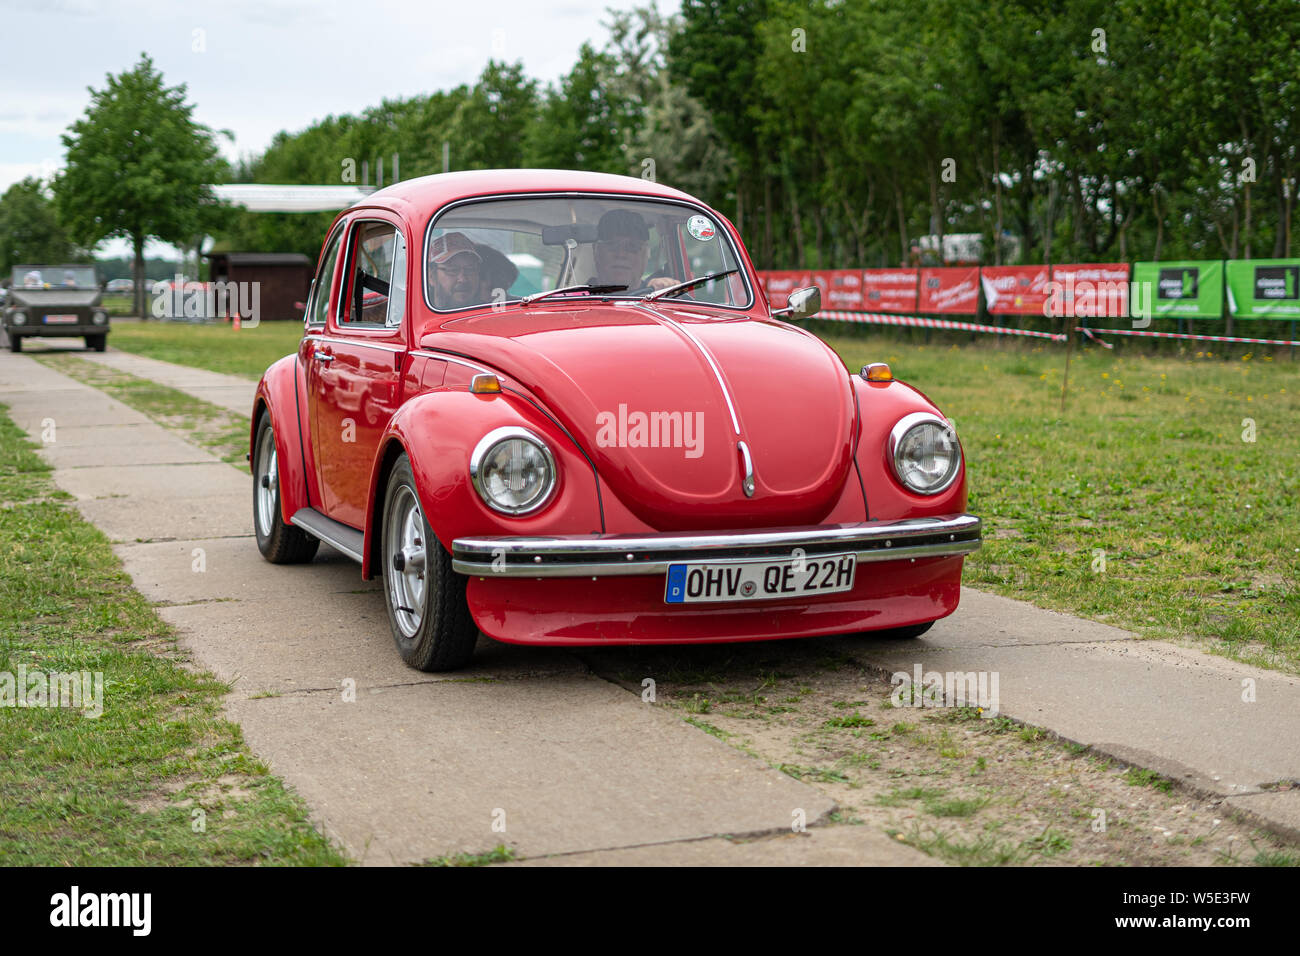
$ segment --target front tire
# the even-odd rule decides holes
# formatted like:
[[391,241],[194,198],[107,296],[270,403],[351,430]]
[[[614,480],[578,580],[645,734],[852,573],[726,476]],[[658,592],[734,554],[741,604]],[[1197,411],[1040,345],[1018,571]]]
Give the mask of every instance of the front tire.
[[98,352],[102,352],[106,351],[107,334],[99,334],[85,336],[85,343],[87,348]]
[[8,335],[10,352],[19,353],[22,351],[22,342],[21,337],[11,331]]
[[259,417],[252,463],[254,528],[259,550],[269,562],[277,564],[303,563],[311,560],[317,552],[320,541],[298,527],[283,522],[280,505],[278,457],[274,439],[274,431],[269,414],[264,410]]
[[387,607],[394,640],[403,659],[409,666],[425,672],[459,669],[471,660],[479,632],[470,614],[466,598],[466,578],[452,570],[450,555],[441,545],[425,518],[408,457],[404,454],[396,461],[388,479],[383,508],[381,563]]

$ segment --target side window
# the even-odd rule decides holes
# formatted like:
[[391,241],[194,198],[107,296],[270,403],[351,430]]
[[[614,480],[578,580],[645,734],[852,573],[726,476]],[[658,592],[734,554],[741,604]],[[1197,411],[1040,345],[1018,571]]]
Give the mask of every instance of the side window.
[[307,314],[307,325],[324,325],[328,314],[330,292],[337,264],[340,244],[345,230],[340,229],[329,243],[326,253],[322,260],[319,272],[313,285],[312,298]]
[[341,324],[352,325],[385,326],[389,312],[390,286],[398,232],[391,224],[380,222],[361,222],[353,231],[352,250],[349,260],[351,273],[347,284],[349,298]]
[[404,317],[407,292],[406,287],[407,275],[406,243],[401,232],[397,232],[395,251],[393,258],[392,276],[390,281],[391,289],[388,305],[386,324],[389,328],[396,328],[400,326]]

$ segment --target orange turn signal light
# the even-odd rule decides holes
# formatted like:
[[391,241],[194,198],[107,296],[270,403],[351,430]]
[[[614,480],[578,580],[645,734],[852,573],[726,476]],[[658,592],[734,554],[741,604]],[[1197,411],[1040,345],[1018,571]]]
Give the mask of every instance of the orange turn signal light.
[[893,376],[890,367],[887,363],[873,363],[863,367],[860,374],[863,379],[868,382],[888,382],[893,381]]
[[488,373],[482,373],[474,376],[471,381],[470,390],[473,393],[483,394],[484,393],[500,393],[502,390],[499,380],[494,374]]

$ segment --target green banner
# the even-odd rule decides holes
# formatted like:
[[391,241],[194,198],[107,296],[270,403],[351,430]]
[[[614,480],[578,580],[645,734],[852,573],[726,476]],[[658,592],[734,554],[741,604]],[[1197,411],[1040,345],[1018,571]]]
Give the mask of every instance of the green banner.
[[1230,311],[1235,318],[1248,319],[1300,319],[1300,259],[1252,259],[1248,260],[1230,260],[1227,264],[1227,280]]
[[1131,280],[1137,285],[1130,299],[1130,310],[1136,318],[1139,309],[1146,309],[1144,314],[1157,317],[1221,318],[1224,289],[1223,262],[1219,260],[1134,262]]

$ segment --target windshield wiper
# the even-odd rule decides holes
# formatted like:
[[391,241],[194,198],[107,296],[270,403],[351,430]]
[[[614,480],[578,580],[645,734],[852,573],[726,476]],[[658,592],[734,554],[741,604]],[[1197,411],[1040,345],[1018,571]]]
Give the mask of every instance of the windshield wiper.
[[709,275],[699,277],[676,284],[654,292],[644,297],[641,301],[652,301],[680,291],[685,291],[695,286],[734,274],[740,270],[734,268]]
[[550,296],[564,293],[577,292],[584,292],[589,294],[598,295],[627,290],[627,285],[604,285],[578,284],[532,294],[523,298],[522,303],[526,305]]

